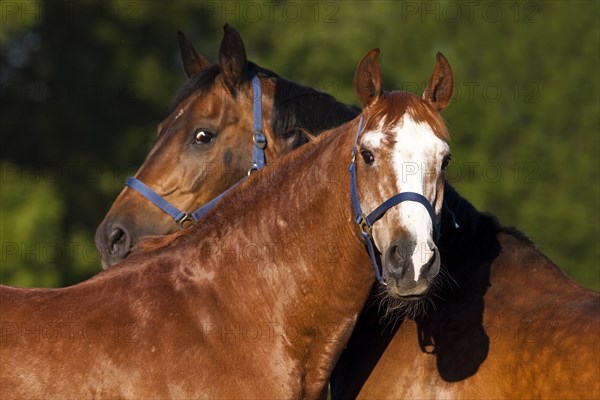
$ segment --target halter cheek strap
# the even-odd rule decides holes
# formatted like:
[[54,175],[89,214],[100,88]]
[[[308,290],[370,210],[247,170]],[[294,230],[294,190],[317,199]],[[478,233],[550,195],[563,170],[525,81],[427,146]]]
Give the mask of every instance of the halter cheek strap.
[[[180,228],[183,228],[186,222],[197,222],[207,214],[210,209],[212,209],[231,188],[228,189],[192,213],[185,212],[180,210],[137,178],[133,177],[129,177],[124,184],[133,189],[167,214],[173,218]],[[247,71],[252,77],[251,81],[253,94],[253,159],[248,175],[252,172],[262,169],[266,164],[265,151],[267,141],[262,129],[262,96],[259,77],[251,70]]]
[[406,201],[416,202],[422,204],[427,210],[432,221],[435,242],[439,239],[440,231],[439,224],[435,222],[436,217],[434,209],[427,199],[421,194],[414,192],[402,192],[395,195],[384,202],[368,215],[364,216],[359,202],[358,195],[356,173],[356,158],[358,138],[362,128],[363,118],[361,115],[359,122],[351,159],[349,167],[350,177],[350,191],[356,222],[361,227],[361,235],[365,241],[370,258],[378,281],[385,285],[382,270],[379,266],[376,257],[374,241],[372,235],[372,228],[373,224],[383,217],[388,210],[400,203]]
[[260,86],[260,82],[256,74],[253,74],[252,80],[253,100],[253,160],[252,165],[248,173],[262,169],[266,165],[264,149],[265,149],[267,144],[266,137],[262,130],[262,95]]

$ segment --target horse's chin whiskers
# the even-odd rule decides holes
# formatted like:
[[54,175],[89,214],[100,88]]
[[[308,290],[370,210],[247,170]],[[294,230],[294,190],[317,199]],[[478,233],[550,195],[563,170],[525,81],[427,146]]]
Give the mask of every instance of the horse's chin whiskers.
[[436,288],[440,288],[443,286],[444,282],[446,282],[451,286],[449,287],[455,286],[459,290],[460,286],[457,281],[453,278],[443,263],[440,267],[440,269],[436,278],[433,283],[434,287]]
[[459,286],[455,279],[449,273],[446,268],[440,268],[439,273],[431,283],[429,288],[423,296],[414,300],[409,300],[390,296],[387,290],[384,286],[378,286],[375,297],[378,301],[381,316],[380,321],[387,327],[394,327],[397,322],[403,319],[419,319],[427,316],[429,311],[437,309],[435,299],[443,299],[440,293],[445,284],[458,288]]
[[439,297],[436,293],[436,289],[441,284],[437,278],[423,297],[415,300],[409,300],[391,297],[388,293],[386,288],[382,286],[379,287],[375,295],[379,304],[379,311],[381,315],[380,322],[386,326],[393,328],[397,322],[406,319],[415,319],[426,316],[429,309],[431,306],[435,311],[436,307],[433,297]]

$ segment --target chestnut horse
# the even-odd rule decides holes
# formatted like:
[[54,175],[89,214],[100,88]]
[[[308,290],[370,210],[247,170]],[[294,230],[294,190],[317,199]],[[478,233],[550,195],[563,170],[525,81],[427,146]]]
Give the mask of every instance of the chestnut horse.
[[[235,29],[226,24],[219,52],[219,64],[211,66],[202,55],[198,54],[183,35],[179,36],[181,54],[186,74],[190,79],[176,94],[172,112],[159,126],[155,145],[135,177],[175,207],[191,212],[218,196],[245,176],[252,165],[254,106],[258,104],[258,115],[262,120],[262,133],[265,137],[264,158],[270,163],[308,141],[304,131],[316,134],[353,119],[358,113],[356,109],[336,101],[332,96],[289,81],[247,60],[242,40]],[[129,186],[119,196],[96,231],[96,245],[100,253],[104,268],[111,266],[130,254],[132,248],[143,236],[162,235],[176,231],[179,227],[176,221]],[[262,99],[254,102],[251,74],[259,81]]]
[[[405,290],[402,276],[415,273],[414,281],[431,283],[440,265],[433,236],[443,203],[443,170],[449,156],[448,135],[439,113],[449,102],[451,75],[445,74],[447,64],[440,54],[425,99],[403,92],[383,92],[376,49],[364,55],[356,71],[355,86],[365,110],[359,117],[325,134],[301,150],[283,158],[279,164],[256,173],[225,196],[195,227],[152,241],[154,246],[85,282],[63,289],[24,289],[0,286],[2,309],[0,395],[5,398],[315,398],[323,391],[332,369],[349,336],[374,281],[363,239],[372,240],[382,255],[380,263],[390,296],[412,295],[420,286]],[[411,244],[421,240],[428,245],[430,259],[414,260]],[[404,176],[405,163],[424,165],[426,178]],[[363,215],[366,211],[366,226],[354,217]]]
[[[437,280],[437,297],[429,296],[428,302],[434,302],[423,315],[419,314],[388,325],[379,309],[377,300],[369,300],[370,307],[365,309],[333,375],[332,392],[334,398],[351,398],[362,392],[363,397],[414,398],[467,398],[566,397],[599,398],[600,332],[600,297],[597,292],[583,288],[565,275],[520,232],[502,227],[493,217],[481,214],[447,184],[440,247],[444,279]],[[290,109],[283,108],[281,103],[275,104],[276,113],[264,122],[264,129],[269,135],[269,146],[282,136],[274,134],[276,124],[283,124],[286,131],[295,125],[305,128],[310,121],[345,120],[350,112],[338,103],[314,101],[316,92],[301,88],[308,93]],[[115,203],[106,219],[118,224],[123,220],[131,231],[138,231],[135,221],[143,220],[146,214],[155,217],[154,208],[142,197],[126,189]],[[252,149],[250,139],[249,118],[237,136],[220,149],[215,141],[211,151],[221,155],[228,150],[231,159],[245,159],[247,169]],[[198,74],[183,88],[190,88],[206,73],[208,64],[185,40],[182,55],[188,74]],[[157,154],[149,158],[137,175],[144,176],[151,163],[161,174],[152,176],[152,182],[175,180],[162,166]],[[222,189],[209,182],[195,186],[195,195],[201,205]],[[165,218],[155,223],[150,231],[146,223],[138,230],[153,235],[177,229],[173,221]],[[212,172],[214,181],[228,181],[229,177],[220,170]],[[196,160],[185,159],[201,175],[201,154]],[[236,55],[242,71],[247,61],[242,51]],[[271,147],[270,160],[281,154]],[[295,147],[276,145],[284,153]],[[232,40],[241,42],[234,47],[244,49],[238,34]],[[274,103],[267,93],[265,107]],[[246,104],[245,114],[251,114],[251,104]],[[226,27],[225,36],[231,35],[232,27]],[[283,80],[271,77],[276,86]],[[125,197],[130,205],[124,214]],[[313,125],[310,130],[318,133],[320,128]],[[285,81],[288,87],[300,87]],[[300,116],[296,115],[297,110],[304,110]],[[419,304],[418,300],[405,305]],[[297,139],[294,145],[304,142]]]

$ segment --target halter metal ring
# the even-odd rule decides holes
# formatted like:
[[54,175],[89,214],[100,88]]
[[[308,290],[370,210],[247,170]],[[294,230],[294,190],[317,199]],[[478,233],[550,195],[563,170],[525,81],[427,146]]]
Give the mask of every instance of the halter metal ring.
[[367,223],[366,218],[365,220],[364,216],[359,224],[360,229],[366,234],[370,237],[372,236],[372,232],[371,228]]
[[180,229],[184,229],[188,226],[184,226],[185,223],[189,223],[192,224],[195,222],[191,215],[191,214],[186,212],[183,217],[179,220],[178,225]]
[[256,147],[260,149],[265,149],[267,144],[266,139],[266,137],[263,132],[259,129],[254,131],[253,136],[253,141]]
[[256,164],[253,164],[251,168],[248,170],[247,175],[248,176],[249,176],[254,172],[258,171],[258,168]]

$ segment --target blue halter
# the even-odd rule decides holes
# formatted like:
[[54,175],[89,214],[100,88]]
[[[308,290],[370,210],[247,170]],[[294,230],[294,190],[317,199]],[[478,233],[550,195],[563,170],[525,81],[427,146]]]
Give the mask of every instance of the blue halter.
[[[125,184],[136,191],[174,219],[181,229],[186,222],[197,222],[207,214],[214,206],[231,188],[228,189],[192,213],[181,211],[137,178],[133,177],[128,177]],[[252,76],[253,106],[253,160],[248,175],[263,168],[266,164],[264,150],[267,144],[266,137],[262,130],[262,96],[259,77],[252,71],[248,72]]]
[[434,235],[434,239],[437,243],[440,233],[440,226],[435,220],[436,217],[434,209],[427,199],[421,194],[414,192],[404,192],[396,194],[384,202],[368,215],[364,216],[360,206],[358,195],[356,179],[356,157],[358,138],[361,131],[363,120],[361,115],[359,122],[349,167],[350,175],[350,188],[351,198],[354,210],[355,218],[356,223],[360,226],[362,236],[365,241],[374,270],[378,281],[385,285],[382,271],[377,262],[375,252],[375,246],[371,231],[374,223],[384,216],[387,211],[399,203],[406,201],[412,201],[422,204],[427,210],[432,220]]

